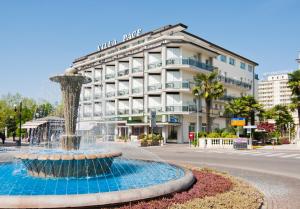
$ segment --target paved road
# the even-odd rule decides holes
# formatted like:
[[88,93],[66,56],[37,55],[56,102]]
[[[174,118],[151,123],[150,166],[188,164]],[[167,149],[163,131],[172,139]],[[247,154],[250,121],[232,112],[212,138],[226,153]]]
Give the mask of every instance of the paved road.
[[146,150],[156,154],[161,158],[168,161],[191,164],[197,166],[203,166],[215,168],[219,170],[228,172],[230,174],[241,178],[253,184],[265,194],[267,202],[267,208],[280,209],[300,209],[300,151],[266,150],[241,151],[229,150],[202,150],[188,147],[188,145],[168,145],[161,147],[157,147],[143,148]]

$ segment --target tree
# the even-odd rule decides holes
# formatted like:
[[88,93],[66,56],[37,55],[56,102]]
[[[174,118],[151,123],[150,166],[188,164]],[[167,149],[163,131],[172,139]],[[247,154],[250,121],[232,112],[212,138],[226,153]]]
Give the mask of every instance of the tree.
[[279,104],[277,105],[276,105],[272,108],[266,111],[265,118],[268,119],[275,119],[276,129],[280,132],[281,136],[286,135],[288,127],[290,129],[294,127],[294,123],[293,118],[288,107],[288,106],[280,104]]
[[218,80],[218,74],[217,70],[212,72],[208,74],[204,73],[199,73],[194,77],[195,85],[193,88],[193,95],[199,99],[202,98],[205,100],[206,116],[206,124],[207,122],[206,128],[206,132],[209,133],[211,132],[211,123],[212,123],[210,114],[212,106],[213,100],[221,97],[224,93],[224,89],[223,84],[219,81]]
[[234,117],[241,117],[246,118],[247,123],[250,119],[252,125],[255,121],[255,115],[256,113],[260,115],[264,112],[263,106],[257,102],[257,101],[253,96],[247,95],[249,96],[245,96],[232,100],[226,105],[225,109],[225,113]]
[[288,74],[289,76],[289,78],[288,85],[292,92],[292,96],[291,101],[292,99],[291,107],[292,111],[297,110],[298,116],[298,124],[300,124],[300,69],[297,70],[293,72]]

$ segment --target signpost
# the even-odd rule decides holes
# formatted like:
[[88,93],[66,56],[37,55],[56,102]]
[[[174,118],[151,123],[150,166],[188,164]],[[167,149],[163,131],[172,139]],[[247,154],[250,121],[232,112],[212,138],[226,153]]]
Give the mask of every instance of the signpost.
[[245,129],[247,129],[247,133],[250,133],[249,145],[249,149],[252,149],[252,133],[251,129],[255,129],[258,127],[256,125],[252,125],[248,124],[249,125],[242,127]]
[[[231,126],[234,126],[241,127],[246,125],[246,121],[245,118],[232,118],[231,121]],[[237,135],[239,138],[239,130],[238,128]]]

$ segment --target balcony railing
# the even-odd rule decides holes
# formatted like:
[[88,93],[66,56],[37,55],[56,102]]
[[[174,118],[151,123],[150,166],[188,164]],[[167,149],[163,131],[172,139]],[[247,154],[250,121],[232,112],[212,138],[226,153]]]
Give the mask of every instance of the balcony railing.
[[118,92],[118,96],[128,95],[129,94],[129,90],[127,89],[123,89],[125,90],[119,90]]
[[94,78],[95,82],[101,81],[101,76],[97,76]]
[[92,116],[92,112],[85,112],[84,114],[83,112],[83,117],[91,117]]
[[132,73],[136,73],[141,72],[143,71],[143,67],[141,66],[139,67],[133,67],[132,69]]
[[151,111],[162,112],[162,107],[149,107],[148,110],[149,114]]
[[118,76],[124,76],[129,74],[129,69],[125,69],[125,70],[118,71]]
[[106,114],[104,115],[108,116],[115,115],[115,111],[113,110],[111,111],[106,111]]
[[166,111],[169,112],[195,112],[196,110],[196,105],[184,105],[180,106],[180,105],[178,106],[166,106]]
[[97,117],[102,116],[102,112],[94,112],[94,116]]
[[110,79],[115,77],[115,74],[113,73],[109,74],[107,74],[105,75],[105,79]]
[[129,114],[129,109],[119,109],[118,111],[118,115],[125,115]]
[[148,91],[153,91],[158,90],[162,88],[162,85],[160,84],[155,84],[153,85],[149,85],[148,87]]
[[102,98],[102,95],[100,94],[94,94],[94,99],[97,99],[95,100],[100,99]]
[[190,65],[199,68],[209,71],[213,71],[215,68],[214,66],[204,63],[201,62],[191,58],[174,58],[170,59],[167,59],[166,61],[166,65],[178,65],[182,64],[183,65]]
[[166,83],[166,88],[177,89],[190,89],[191,87],[191,83],[188,81],[176,81],[174,82],[170,82]]
[[113,91],[109,92],[108,91],[105,95],[107,96],[105,97],[111,97],[115,96],[115,92]]
[[91,100],[91,96],[84,96],[83,99],[83,101],[90,101]]
[[133,95],[134,94],[142,93],[143,89],[142,87],[136,87],[138,88],[133,88],[132,91]]
[[132,110],[132,114],[141,114],[145,111],[142,109],[137,109],[133,108]]
[[162,62],[160,61],[156,62],[150,63],[148,65],[148,69],[152,69],[161,67],[162,66]]
[[223,96],[219,98],[219,100],[230,101],[234,99],[238,98],[238,97],[227,95],[223,95]]
[[219,76],[218,77],[221,82],[224,82],[228,84],[236,85],[236,86],[248,89],[252,89],[251,88],[252,85],[248,83],[244,82],[243,81],[228,77],[222,76],[221,75]]

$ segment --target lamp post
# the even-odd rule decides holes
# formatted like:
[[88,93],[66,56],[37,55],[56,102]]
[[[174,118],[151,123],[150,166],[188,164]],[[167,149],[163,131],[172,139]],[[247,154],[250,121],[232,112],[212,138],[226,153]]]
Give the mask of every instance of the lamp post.
[[196,130],[196,134],[195,134],[197,142],[197,146],[199,147],[199,139],[198,135],[199,129],[199,97],[198,99],[199,95],[198,93],[195,93],[196,99],[196,115],[197,119]]
[[[21,141],[22,135],[21,131],[22,133],[21,129],[22,131],[22,102],[20,102],[19,107],[19,116],[18,114],[19,118],[19,139],[16,143],[17,146],[21,146]],[[14,105],[14,109],[17,114],[17,105]]]

